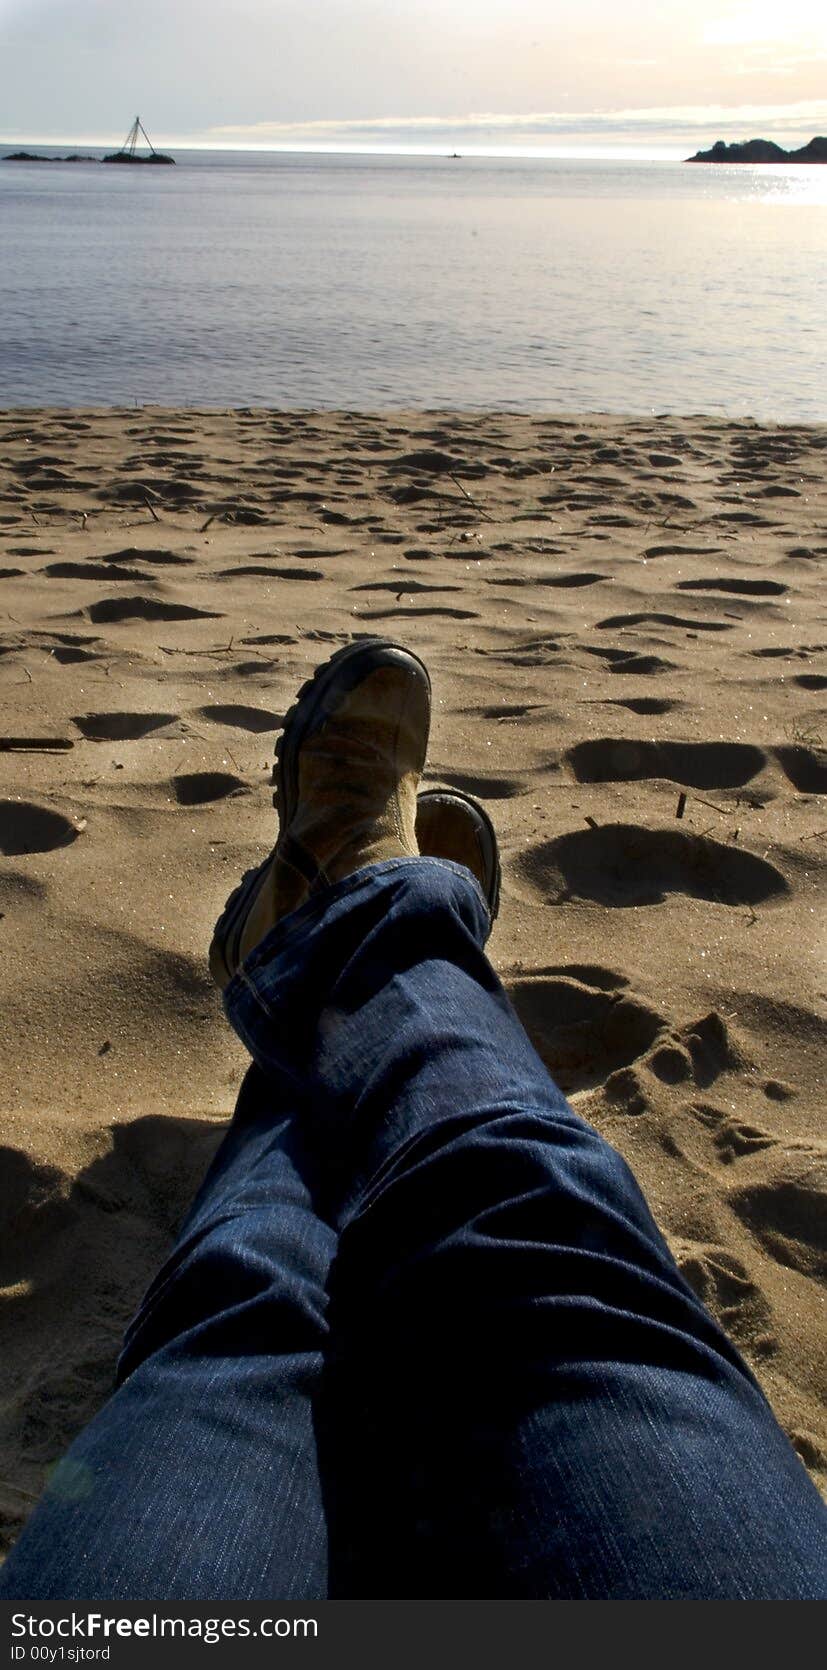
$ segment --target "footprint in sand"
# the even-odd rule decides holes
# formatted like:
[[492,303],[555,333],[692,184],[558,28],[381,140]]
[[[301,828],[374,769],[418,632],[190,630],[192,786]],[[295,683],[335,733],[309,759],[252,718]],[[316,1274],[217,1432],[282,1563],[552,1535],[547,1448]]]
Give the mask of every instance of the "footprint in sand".
[[45,884],[38,879],[13,870],[0,871],[0,918],[17,908],[22,904],[41,903],[47,896],[48,890]]
[[715,577],[714,578],[678,581],[675,589],[705,592],[710,591],[749,596],[778,596],[786,594],[789,588],[782,583],[768,580]]
[[600,1085],[610,1074],[631,1064],[648,1049],[664,1025],[663,1017],[634,998],[575,979],[571,974],[541,974],[519,978],[508,984],[509,995],[532,1042],[557,1083],[568,1094]]
[[514,863],[517,879],[528,885],[529,897],[543,903],[560,903],[570,898],[588,899],[613,908],[661,904],[670,894],[681,894],[728,906],[753,905],[789,894],[788,882],[771,863],[742,849],[726,846],[710,838],[669,828],[658,829],[626,824],[611,824],[592,829],[577,830],[529,848]]
[[716,546],[684,546],[673,544],[660,544],[646,548],[642,554],[646,558],[656,558],[672,556],[712,556],[720,553],[723,548]]
[[94,661],[102,658],[100,653],[73,646],[55,646],[50,650],[50,654],[58,663],[67,665]]
[[430,584],[413,579],[408,580],[401,576],[385,581],[376,581],[355,585],[349,588],[353,593],[372,592],[386,592],[394,594],[399,598],[413,594],[458,593],[464,588],[451,584]]
[[97,741],[127,741],[138,740],[161,729],[174,725],[178,736],[182,733],[178,714],[151,712],[129,712],[107,711],[73,716],[72,721],[86,739]]
[[770,1304],[744,1263],[724,1246],[682,1242],[674,1248],[679,1268],[695,1293],[739,1344],[762,1356],[771,1354],[777,1347]]
[[132,620],[169,621],[224,618],[219,612],[203,610],[187,605],[166,602],[140,595],[124,598],[102,598],[82,611],[93,623],[117,623]]
[[639,676],[651,676],[675,670],[675,664],[656,655],[629,654],[619,661],[615,661],[610,665],[609,670],[612,674]]
[[567,963],[541,966],[532,971],[532,978],[539,976],[560,976],[603,991],[617,991],[629,985],[629,977],[615,970],[598,964]]
[[767,1252],[781,1264],[812,1278],[821,1279],[827,1274],[827,1148],[814,1144],[792,1147],[777,1144],[740,1161],[728,1195],[730,1205]]
[[606,705],[620,706],[641,716],[665,714],[683,705],[680,701],[668,698],[646,697],[633,697],[629,698],[608,698]]
[[166,549],[150,548],[128,547],[121,550],[103,555],[100,560],[108,564],[128,563],[134,560],[161,566],[179,566],[190,565],[195,561],[193,557],[174,553]]
[[84,581],[141,582],[146,583],[146,578],[140,570],[120,566],[114,563],[59,561],[44,566],[39,572],[48,576],[61,579],[79,579]]
[[196,710],[199,716],[215,724],[257,734],[279,730],[283,722],[284,715],[256,707],[239,704],[209,704]]
[[0,855],[9,856],[46,852],[67,846],[76,840],[81,831],[68,817],[51,809],[30,802],[0,799]]
[[357,618],[364,620],[381,620],[400,617],[443,617],[459,620],[467,620],[481,618],[474,611],[436,605],[429,607],[410,607],[400,606],[384,610],[369,610],[359,611]]
[[[125,1320],[172,1245],[174,1231],[220,1141],[224,1128],[213,1120],[144,1116],[114,1127],[107,1149],[100,1140],[87,1144],[77,1173],[72,1163],[73,1143],[68,1143],[67,1169],[36,1161],[17,1147],[0,1148],[5,1229],[0,1285],[20,1286],[21,1326],[24,1335],[36,1317],[40,1352],[37,1370],[11,1380],[4,1406],[4,1423],[11,1452],[35,1462],[38,1473],[65,1449],[67,1410],[75,1426],[84,1424],[108,1396]],[[17,1505],[4,1496],[5,1531],[17,1528]],[[67,1142],[60,1143],[61,1158],[67,1154]],[[26,1485],[41,1481],[26,1475]],[[52,1301],[44,1308],[42,1294]]]
[[576,589],[590,586],[602,581],[611,581],[612,576],[595,572],[584,571],[575,573],[556,575],[534,575],[495,577],[486,577],[486,583],[493,586],[517,588],[530,587],[547,587],[563,589]]
[[748,1123],[724,1118],[714,1136],[714,1145],[723,1164],[730,1164],[735,1161],[775,1145],[776,1139],[761,1129]]
[[531,718],[538,714],[545,714],[550,711],[545,703],[522,703],[516,704],[498,703],[481,707],[473,707],[463,710],[474,716],[500,721],[524,718]]
[[233,663],[228,669],[228,673],[240,677],[250,677],[258,675],[270,675],[272,671],[272,666],[270,662],[262,659],[250,659]]
[[508,666],[525,667],[542,667],[552,662],[560,652],[561,644],[557,639],[551,638],[530,639],[522,644],[516,643],[513,648],[494,652],[487,650],[483,652],[486,658]]
[[647,676],[676,670],[676,664],[652,654],[642,654],[617,647],[605,648],[583,645],[584,652],[602,659],[608,663],[608,671],[613,674]]
[[704,621],[676,616],[668,613],[656,612],[641,612],[613,616],[596,623],[597,629],[626,628],[647,623],[658,624],[693,631],[712,631],[717,632],[733,630],[728,623]]
[[745,744],[717,742],[689,743],[603,738],[578,743],[564,755],[578,782],[640,781],[651,778],[667,779],[684,786],[702,789],[718,789],[740,787],[753,779],[767,765],[767,757],[760,748]]
[[775,751],[776,757],[788,779],[800,794],[820,794],[827,793],[827,750],[810,748],[801,745],[779,746]]
[[298,640],[295,635],[287,633],[265,633],[241,638],[240,642],[246,646],[271,646],[295,644]]
[[189,483],[156,476],[132,482],[115,482],[97,490],[96,497],[105,503],[124,504],[168,501],[174,505],[184,505],[202,501],[204,496],[204,486],[192,487]]
[[707,519],[709,523],[724,523],[745,526],[770,528],[774,525],[769,519],[756,513],[741,511],[726,512],[722,511]]
[[322,581],[325,577],[322,571],[305,566],[300,567],[274,566],[247,564],[216,571],[216,578],[232,578],[251,577],[301,581]]
[[715,1083],[722,1074],[742,1069],[745,1065],[745,1058],[735,1044],[725,1021],[719,1013],[713,1010],[699,1020],[681,1028],[669,1038],[659,1043],[646,1060],[646,1066],[659,1081],[670,1086],[692,1081],[698,1087],[705,1088]]
[[250,792],[248,786],[244,781],[233,774],[219,771],[208,771],[176,775],[172,780],[173,791],[179,804],[189,807],[211,803]]
[[497,800],[514,798],[522,792],[523,785],[520,779],[480,773],[460,773],[444,770],[432,764],[427,771],[427,786],[447,785],[481,800]]

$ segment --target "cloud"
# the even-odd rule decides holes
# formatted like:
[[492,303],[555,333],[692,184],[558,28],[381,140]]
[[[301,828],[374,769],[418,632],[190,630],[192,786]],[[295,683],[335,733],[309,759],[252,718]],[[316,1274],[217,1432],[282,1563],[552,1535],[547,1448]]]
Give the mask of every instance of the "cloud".
[[827,27],[822,0],[786,0],[780,7],[776,0],[742,0],[722,15],[708,18],[702,28],[703,43],[712,46],[734,46],[753,49],[763,46],[764,50],[781,45],[804,44],[815,46],[827,42]]
[[827,131],[827,100],[809,100],[786,104],[772,104],[656,106],[638,109],[520,113],[484,112],[455,115],[386,116],[292,122],[262,121],[251,124],[229,124],[211,128],[205,136],[218,146],[222,143],[257,145],[329,145],[397,143],[423,146],[457,139],[474,145],[542,143],[577,136],[606,139],[638,137],[643,142],[654,136],[679,138],[696,133],[767,135]]

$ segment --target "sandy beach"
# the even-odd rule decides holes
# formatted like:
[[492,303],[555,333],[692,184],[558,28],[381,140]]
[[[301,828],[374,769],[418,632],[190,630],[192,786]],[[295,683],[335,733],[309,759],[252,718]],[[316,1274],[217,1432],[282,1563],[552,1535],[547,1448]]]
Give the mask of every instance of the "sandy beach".
[[0,1513],[5,1547],[15,1538],[53,1461],[108,1393],[121,1334],[222,1134],[246,1063],[206,973],[210,930],[229,890],[275,839],[270,783],[274,737],[300,683],[335,647],[362,633],[398,637],[428,661],[435,702],[428,777],[482,797],[499,830],[504,899],[489,951],[540,1053],[575,1105],[630,1160],[684,1272],[747,1357],[811,1475],[826,1488],[824,1052],[827,618],[818,579],[827,553],[827,427],[767,427],[712,418],[541,418],[494,414],[205,412],[134,410],[0,412],[0,1115]]

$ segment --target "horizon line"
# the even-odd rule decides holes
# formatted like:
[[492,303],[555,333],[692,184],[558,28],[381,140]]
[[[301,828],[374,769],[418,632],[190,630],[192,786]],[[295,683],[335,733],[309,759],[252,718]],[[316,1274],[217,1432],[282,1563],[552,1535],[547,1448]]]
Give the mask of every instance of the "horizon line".
[[[297,154],[410,155],[466,154],[483,156],[568,157],[580,155],[675,157],[721,138],[743,140],[760,135],[792,148],[827,130],[827,101],[820,98],[794,101],[656,105],[594,109],[436,114],[308,117],[301,121],[272,119],[174,129],[158,123],[152,144],[182,149]],[[2,143],[43,146],[66,145],[92,149],[122,146],[122,130],[101,129],[81,135],[23,127],[24,138],[15,122],[16,138]]]
[[[513,145],[494,147],[467,145],[460,150],[449,148],[451,140],[442,145],[342,144],[226,143],[222,144],[201,140],[181,141],[161,137],[153,148],[188,154],[359,157],[363,159],[389,157],[429,160],[576,161],[660,162],[680,164],[692,160],[691,151],[711,149],[712,141],[699,142],[697,138],[645,143],[619,140],[614,143],[595,144],[592,137],[579,144],[540,146]],[[16,136],[10,139],[0,138],[0,149],[70,150],[94,152],[121,148],[123,142],[107,139],[47,137],[33,138]],[[799,143],[792,135],[778,142],[786,152],[798,149]],[[780,160],[775,166],[781,168],[785,165]]]

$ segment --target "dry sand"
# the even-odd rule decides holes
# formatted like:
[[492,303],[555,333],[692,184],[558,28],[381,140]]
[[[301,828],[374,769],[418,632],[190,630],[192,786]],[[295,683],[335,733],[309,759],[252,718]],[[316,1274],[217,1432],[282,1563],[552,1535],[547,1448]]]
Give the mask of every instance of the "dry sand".
[[482,796],[496,820],[504,856],[504,902],[490,952],[543,1056],[577,1106],[632,1162],[684,1271],[750,1360],[804,1461],[824,1487],[827,1471],[823,1317],[825,1145],[819,1118],[823,1069],[825,754],[818,742],[827,677],[827,625],[817,577],[827,550],[826,431],[704,419],[547,419],[493,415],[131,411],[0,413],[0,901],[2,1086],[0,1500],[6,1541],[14,1537],[50,1464],[107,1393],[121,1333],[229,1117],[245,1062],[206,975],[208,934],[229,889],[274,839],[269,779],[275,729],[308,671],[354,634],[392,634],[425,655],[436,693],[429,776]]

